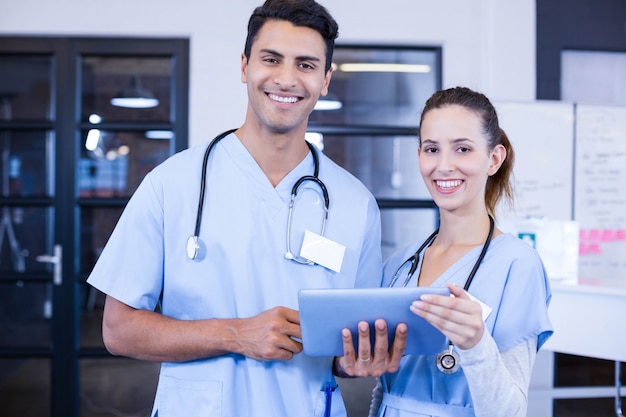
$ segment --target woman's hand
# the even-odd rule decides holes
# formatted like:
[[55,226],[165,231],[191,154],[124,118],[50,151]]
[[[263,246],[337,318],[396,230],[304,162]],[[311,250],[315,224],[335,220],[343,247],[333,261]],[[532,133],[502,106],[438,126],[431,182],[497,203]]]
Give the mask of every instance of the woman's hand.
[[370,331],[368,323],[363,321],[358,324],[358,355],[355,351],[351,331],[347,329],[342,329],[342,335],[344,351],[344,356],[335,358],[335,373],[339,376],[363,377],[372,376],[379,377],[385,372],[396,372],[406,347],[407,331],[407,324],[401,323],[396,327],[393,345],[389,348],[386,322],[382,318],[375,321],[375,344],[372,352],[370,338]]
[[458,348],[466,350],[475,346],[480,340],[484,331],[484,324],[482,316],[482,309],[479,303],[472,300],[462,288],[456,285],[447,284],[453,297],[429,294],[423,295],[421,299],[413,302],[410,309],[413,313],[425,319],[444,334]]

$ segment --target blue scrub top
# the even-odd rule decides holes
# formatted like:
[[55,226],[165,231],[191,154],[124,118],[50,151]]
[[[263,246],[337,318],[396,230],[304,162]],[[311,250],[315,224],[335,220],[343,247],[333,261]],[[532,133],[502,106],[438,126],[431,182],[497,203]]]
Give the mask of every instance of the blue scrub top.
[[[250,317],[278,305],[297,309],[297,291],[303,288],[379,287],[382,276],[380,214],[375,199],[360,182],[320,152],[320,179],[326,184],[330,197],[330,208],[325,237],[346,247],[340,273],[318,266],[303,265],[285,259],[288,209],[293,184],[301,177],[313,174],[313,158],[309,155],[274,188],[253,158],[235,135],[231,134],[216,144],[209,160],[205,198],[200,236],[203,246],[198,260],[189,260],[186,254],[186,243],[195,226],[202,161],[206,145],[197,146],[176,154],[148,174],[129,202],[87,282],[99,290],[137,309],[153,310],[161,298],[162,314],[182,320]],[[307,357],[301,353],[289,361],[258,361],[234,353],[213,358],[182,363],[163,363],[154,405],[159,417],[200,415],[205,416],[286,415],[323,416],[325,401],[323,389],[332,378],[332,358]],[[292,225],[292,250],[298,254],[305,229],[319,233],[322,216],[322,199],[317,184],[307,180],[299,189]],[[345,416],[345,408],[338,389],[333,397],[333,416]]]
[[[548,306],[551,296],[549,281],[540,257],[534,249],[511,234],[502,234],[493,239],[485,256],[469,288],[468,292],[493,309],[484,324],[501,352],[537,337],[539,349],[552,333],[553,329],[548,314]],[[474,417],[471,395],[462,368],[453,374],[446,375],[439,371],[436,365],[437,354],[407,356],[403,358],[398,372],[381,376],[384,392],[393,395],[384,400],[378,414],[387,417],[418,416]],[[481,245],[467,253],[440,276],[432,285],[437,287],[452,283],[463,286],[482,249]],[[416,244],[391,256],[384,264],[384,286],[389,285],[398,267],[420,246]],[[417,285],[417,271],[408,285]],[[401,277],[395,285],[401,286],[405,277]],[[422,253],[417,270],[421,269]],[[448,346],[442,345],[441,352]],[[384,406],[387,400],[390,407]],[[403,410],[406,405],[411,409]]]

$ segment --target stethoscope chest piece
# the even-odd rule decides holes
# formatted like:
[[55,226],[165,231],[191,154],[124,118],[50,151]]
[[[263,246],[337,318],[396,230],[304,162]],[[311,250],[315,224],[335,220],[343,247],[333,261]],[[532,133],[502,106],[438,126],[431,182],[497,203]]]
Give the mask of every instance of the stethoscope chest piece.
[[198,236],[193,235],[195,236],[190,236],[187,241],[186,249],[187,255],[190,260],[195,260],[198,255],[200,247],[198,239]]
[[436,361],[437,366],[440,371],[445,374],[452,374],[458,371],[459,367],[459,357],[457,353],[453,351],[453,345],[449,343],[449,348],[439,354]]

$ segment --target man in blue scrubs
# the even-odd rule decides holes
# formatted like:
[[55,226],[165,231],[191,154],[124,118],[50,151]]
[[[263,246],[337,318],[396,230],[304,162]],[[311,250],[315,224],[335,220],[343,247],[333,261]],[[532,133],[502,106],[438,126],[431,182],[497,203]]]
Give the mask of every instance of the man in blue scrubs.
[[[319,97],[327,94],[332,73],[331,62],[338,26],[325,8],[311,0],[269,0],[251,15],[245,48],[241,58],[241,79],[247,86],[249,100],[244,124],[214,145],[208,159],[197,257],[188,256],[188,240],[195,226],[206,143],[178,153],[148,174],[130,201],[87,282],[107,294],[103,322],[103,339],[108,350],[113,354],[162,363],[152,415],[163,417],[217,416],[226,417],[261,416],[324,416],[327,386],[336,387],[332,373],[332,358],[308,357],[302,354],[297,297],[299,288],[379,287],[381,278],[380,215],[375,199],[359,181],[319,152],[319,177],[328,191],[329,212],[324,235],[320,238],[324,201],[320,184],[309,179],[300,185],[290,223],[289,206],[293,185],[302,177],[314,175],[314,158],[304,138],[309,116]],[[327,249],[320,257],[301,250],[306,230],[311,241]],[[330,416],[345,416],[345,407],[336,388]],[[316,258],[309,264],[286,258],[288,230],[291,251],[298,260]]]

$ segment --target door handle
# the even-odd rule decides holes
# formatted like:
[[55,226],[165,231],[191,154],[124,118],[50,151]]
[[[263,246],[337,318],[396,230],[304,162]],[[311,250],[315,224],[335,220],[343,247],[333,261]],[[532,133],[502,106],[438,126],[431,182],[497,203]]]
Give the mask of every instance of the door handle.
[[61,285],[63,280],[62,275],[62,246],[59,244],[55,244],[54,247],[53,255],[45,254],[37,256],[36,259],[37,262],[46,263],[50,263],[54,265],[53,272],[53,281],[54,285]]

